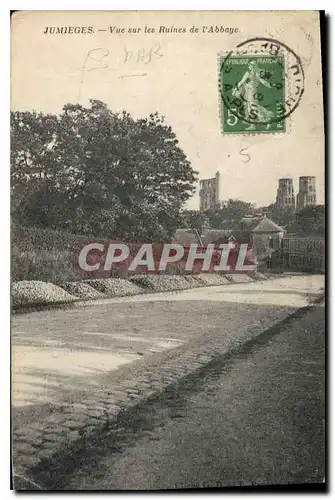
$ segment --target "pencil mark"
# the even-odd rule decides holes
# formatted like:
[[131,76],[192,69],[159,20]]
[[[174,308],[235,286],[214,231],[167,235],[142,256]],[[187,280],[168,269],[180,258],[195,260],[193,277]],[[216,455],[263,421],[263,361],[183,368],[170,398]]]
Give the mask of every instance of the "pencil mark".
[[[129,50],[124,46],[124,56],[122,61],[120,57],[117,57],[111,61],[111,53],[109,49],[102,47],[93,48],[89,50],[80,69],[80,78],[77,102],[79,103],[81,99],[83,86],[86,72],[90,72],[98,70],[117,71],[120,63],[126,64],[131,61],[133,63],[140,66],[143,64],[147,65],[155,58],[159,58],[163,57],[160,44],[156,43],[148,49],[142,48],[135,50]],[[129,73],[118,77],[120,79],[137,76],[146,76],[148,73],[132,74]],[[112,64],[117,67],[112,68],[110,64]],[[108,31],[101,29],[97,31]]]
[[[81,70],[81,75],[79,85],[79,89],[77,101],[80,102],[82,90],[83,85],[86,71],[90,71],[94,69],[104,69],[108,68],[108,64],[101,65],[102,61],[105,58],[109,56],[109,50],[105,48],[96,48],[88,51]],[[93,68],[87,69],[87,65],[88,61],[92,61],[100,64],[100,66]]]
[[124,63],[126,63],[131,60],[135,60],[137,64],[141,62],[147,64],[151,62],[154,56],[158,58],[164,57],[160,52],[161,47],[159,43],[157,43],[148,50],[141,48],[135,51],[129,50],[125,47],[124,50],[125,54]]
[[92,61],[94,63],[98,64],[98,66],[88,68],[87,71],[90,71],[100,69],[106,69],[108,68],[108,64],[102,64],[103,59],[104,59],[109,56],[109,50],[105,48],[97,48],[95,49],[91,49],[88,53],[84,64],[85,70],[86,68],[86,64],[88,61]]
[[121,79],[129,77],[138,77],[145,76],[148,74],[146,73],[143,73],[139,74],[127,74],[119,76],[119,79]]
[[247,151],[248,148],[243,148],[241,149],[239,154],[242,156],[248,157],[248,159],[246,159],[245,158],[244,163],[246,163],[250,162],[251,158],[252,157],[248,154],[250,153],[246,153],[243,151]]

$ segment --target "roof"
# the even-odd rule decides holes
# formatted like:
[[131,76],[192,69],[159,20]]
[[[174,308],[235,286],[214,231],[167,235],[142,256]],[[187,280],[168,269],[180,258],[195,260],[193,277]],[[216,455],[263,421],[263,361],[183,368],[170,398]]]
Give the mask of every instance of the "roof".
[[239,221],[242,222],[252,222],[257,219],[251,216],[245,216]]
[[198,243],[197,237],[193,229],[183,228],[179,228],[181,229],[177,229],[173,239],[172,237],[172,241],[175,243],[183,244]]
[[252,231],[252,232],[257,233],[272,233],[285,232],[285,230],[281,227],[265,216],[259,223]]

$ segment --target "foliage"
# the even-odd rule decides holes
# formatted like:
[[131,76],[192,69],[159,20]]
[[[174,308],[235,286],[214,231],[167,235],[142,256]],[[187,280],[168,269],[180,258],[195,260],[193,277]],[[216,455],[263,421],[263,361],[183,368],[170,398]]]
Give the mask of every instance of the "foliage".
[[245,202],[241,200],[233,199],[229,199],[221,202],[219,208],[214,211],[207,211],[206,214],[208,218],[210,225],[213,229],[218,229],[226,227],[224,226],[231,227],[240,222],[241,218],[248,214],[252,214],[255,210],[255,208],[253,204],[249,202]]
[[295,222],[296,216],[294,210],[290,209],[279,208],[276,204],[270,204],[267,210],[267,217],[285,229],[289,226],[294,222]]
[[61,251],[21,250],[14,246],[11,253],[11,278],[13,282],[28,280],[35,280],[49,282],[56,284],[82,279],[82,274],[78,268],[71,263],[71,255],[67,252]]
[[314,206],[307,206],[298,213],[296,215],[296,219],[286,230],[291,233],[295,233],[299,235],[314,236],[324,236],[325,230],[325,209],[324,205],[318,205]]
[[192,210],[186,210],[182,212],[182,223],[185,228],[189,228],[198,230],[201,233],[208,224],[208,219],[205,213],[203,212]]
[[70,232],[138,241],[147,239],[160,241],[170,238],[180,223],[180,209],[193,193],[196,174],[179,145],[175,134],[170,127],[164,123],[164,118],[155,113],[144,119],[134,119],[125,111],[120,114],[111,112],[104,103],[91,99],[89,108],[70,104],[65,105],[60,116],[31,112],[11,112],[11,207],[13,219],[21,224],[43,228],[64,229]]

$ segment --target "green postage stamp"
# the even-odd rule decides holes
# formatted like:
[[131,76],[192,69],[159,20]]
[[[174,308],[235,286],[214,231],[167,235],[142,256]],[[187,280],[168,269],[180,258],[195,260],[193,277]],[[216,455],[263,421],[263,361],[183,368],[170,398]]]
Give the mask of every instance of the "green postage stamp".
[[219,56],[219,80],[221,103],[221,126],[223,134],[285,132],[285,71],[284,56],[258,55],[244,55]]

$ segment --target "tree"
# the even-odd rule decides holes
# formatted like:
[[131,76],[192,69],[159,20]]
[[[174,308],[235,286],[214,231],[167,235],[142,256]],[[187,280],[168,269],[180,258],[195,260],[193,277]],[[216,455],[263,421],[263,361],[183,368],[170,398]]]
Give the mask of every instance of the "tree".
[[269,218],[274,222],[286,229],[289,226],[295,221],[295,211],[290,208],[280,208],[275,204],[270,204],[268,207],[267,214],[268,218]]
[[213,211],[207,211],[206,214],[208,217],[210,224],[211,228],[218,229],[223,228],[224,225],[228,225],[230,227],[236,223],[240,222],[241,218],[248,214],[252,214],[254,212],[255,208],[252,203],[234,199],[229,199],[225,201],[222,201],[217,209]]
[[182,212],[182,223],[185,228],[189,228],[198,230],[200,234],[201,233],[202,233],[204,228],[208,225],[208,219],[206,215],[202,212],[194,210],[186,210]]
[[296,214],[296,220],[287,228],[288,232],[295,233],[299,235],[306,236],[324,236],[325,230],[325,209],[324,205],[318,205],[314,206],[311,205],[304,207],[301,211]]
[[[57,128],[57,117],[53,115],[43,115],[42,113],[30,112],[11,112],[11,173],[12,209],[20,211],[20,205],[28,202],[29,197],[34,196],[47,190],[47,185],[50,181],[50,177],[56,174],[51,147],[56,136]],[[51,184],[55,185],[55,179],[53,179]]]
[[181,221],[180,213],[183,205],[193,193],[197,174],[179,146],[175,133],[164,122],[164,118],[155,113],[146,118],[135,120],[128,112],[114,113],[102,102],[91,99],[89,108],[71,104],[65,105],[60,116],[23,112],[12,112],[12,214],[26,224],[56,228],[67,227],[69,231],[137,241],[150,238],[161,241],[172,236]]

